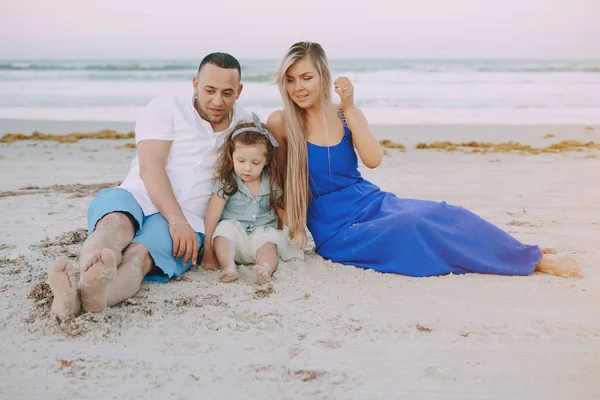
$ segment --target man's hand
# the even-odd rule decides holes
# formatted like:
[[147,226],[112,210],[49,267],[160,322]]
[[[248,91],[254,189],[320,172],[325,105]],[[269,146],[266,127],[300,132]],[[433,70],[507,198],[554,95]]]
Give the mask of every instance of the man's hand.
[[174,224],[169,227],[169,232],[173,241],[173,256],[178,259],[185,255],[183,262],[184,267],[192,259],[192,265],[196,265],[199,247],[198,240],[196,233],[188,223],[183,224]]

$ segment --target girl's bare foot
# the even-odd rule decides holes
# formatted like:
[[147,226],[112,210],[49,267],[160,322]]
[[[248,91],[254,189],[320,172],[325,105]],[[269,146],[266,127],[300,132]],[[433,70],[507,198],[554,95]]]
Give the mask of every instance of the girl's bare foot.
[[222,271],[219,276],[219,280],[224,283],[232,282],[238,279],[238,277],[237,268],[235,264],[231,265],[231,266],[222,268]]
[[264,265],[256,264],[253,269],[256,275],[256,283],[260,285],[264,284],[270,281],[270,279],[274,271],[274,268],[273,268],[268,265]]
[[217,264],[207,263],[203,263],[202,265],[201,263],[201,268],[208,271],[215,271],[219,269],[219,265]]
[[55,316],[62,320],[71,318],[77,316],[81,310],[81,305],[78,290],[76,277],[72,265],[66,256],[60,256],[54,263],[49,273],[48,282],[54,296],[51,311]]
[[83,272],[80,279],[81,301],[84,311],[101,311],[105,309],[107,305],[107,297],[109,284],[113,281],[117,273],[117,268],[116,257],[113,251],[109,249],[103,249],[102,251],[98,250],[95,251],[82,269]]
[[582,277],[582,276],[578,262],[568,255],[556,254],[544,254],[536,269],[538,271],[566,278],[571,277]]
[[557,253],[555,249],[553,248],[540,248],[542,254],[555,254]]

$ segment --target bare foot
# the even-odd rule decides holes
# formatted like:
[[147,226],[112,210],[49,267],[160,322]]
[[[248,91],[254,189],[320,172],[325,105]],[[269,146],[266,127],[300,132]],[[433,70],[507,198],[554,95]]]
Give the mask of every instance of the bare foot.
[[538,271],[566,278],[571,277],[582,277],[582,276],[578,262],[568,255],[556,254],[544,254],[536,269]]
[[540,248],[542,254],[555,254],[557,253],[555,249],[553,248]]
[[107,305],[107,297],[109,284],[116,277],[117,269],[116,257],[113,251],[109,249],[103,249],[102,251],[98,250],[94,252],[82,270],[84,271],[81,276],[80,282],[81,298],[81,302],[84,310],[95,312],[104,310]]
[[54,296],[51,311],[55,316],[62,320],[71,318],[77,316],[81,310],[81,306],[77,284],[77,280],[73,268],[67,257],[61,255],[54,263],[49,273],[48,282]]
[[253,268],[254,271],[256,275],[256,279],[255,281],[258,285],[262,285],[270,281],[270,279],[274,271],[273,269],[268,266],[264,266],[259,264],[256,264]]
[[201,263],[201,268],[208,271],[215,271],[219,269],[219,265],[215,264],[207,263],[203,263],[202,265]]
[[234,265],[232,266],[223,268],[222,271],[219,276],[219,280],[224,283],[232,282],[238,279],[237,267]]

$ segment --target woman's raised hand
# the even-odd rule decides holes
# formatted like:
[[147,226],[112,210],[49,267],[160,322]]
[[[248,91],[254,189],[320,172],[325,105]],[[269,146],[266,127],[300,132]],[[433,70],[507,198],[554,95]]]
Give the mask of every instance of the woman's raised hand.
[[354,106],[354,88],[350,80],[346,77],[343,76],[336,79],[334,83],[335,92],[339,95],[340,99],[340,107],[344,110]]

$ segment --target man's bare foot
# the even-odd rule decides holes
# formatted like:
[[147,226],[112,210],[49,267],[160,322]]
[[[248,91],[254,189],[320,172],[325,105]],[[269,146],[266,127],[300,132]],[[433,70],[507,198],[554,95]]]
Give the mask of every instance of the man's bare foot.
[[540,248],[542,254],[555,254],[557,253],[555,249],[553,248]]
[[51,311],[55,316],[62,320],[71,318],[77,316],[81,310],[81,305],[78,290],[76,277],[72,266],[67,257],[62,256],[56,259],[49,273],[48,282],[54,296]]
[[236,268],[235,263],[233,266],[225,267],[223,267],[222,271],[219,276],[219,280],[224,283],[232,282],[238,279],[237,266]]
[[81,302],[84,310],[95,312],[104,310],[107,305],[107,297],[109,284],[116,277],[117,271],[117,266],[116,257],[113,251],[109,249],[103,249],[102,251],[98,250],[95,251],[82,269],[83,272],[80,280]]
[[274,271],[275,270],[267,265],[264,266],[259,264],[256,264],[253,268],[254,271],[256,275],[256,279],[255,281],[258,285],[262,285],[270,281],[270,279]]
[[566,278],[571,277],[582,277],[582,276],[578,262],[568,255],[556,254],[544,254],[536,269],[538,271]]

